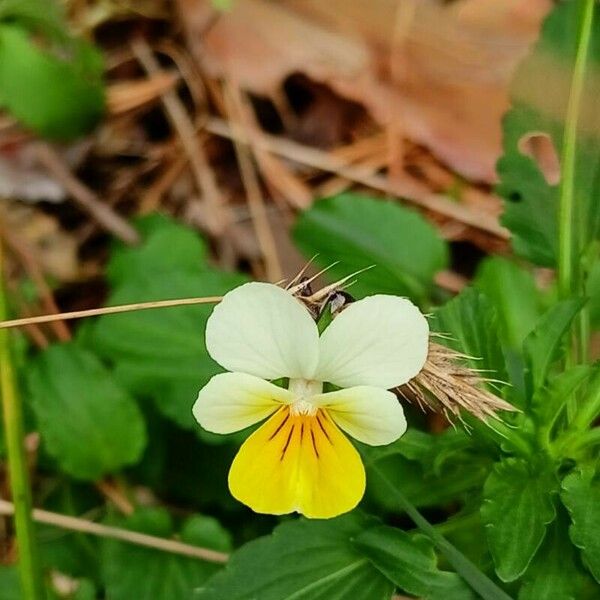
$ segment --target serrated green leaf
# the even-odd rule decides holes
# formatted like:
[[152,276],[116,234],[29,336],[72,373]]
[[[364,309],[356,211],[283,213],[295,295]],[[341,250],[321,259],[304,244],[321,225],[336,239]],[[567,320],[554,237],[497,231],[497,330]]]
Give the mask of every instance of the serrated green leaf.
[[489,546],[499,578],[506,582],[514,581],[524,573],[541,544],[545,536],[547,525],[554,520],[556,513],[553,502],[553,496],[558,490],[558,482],[555,474],[551,468],[543,463],[537,464],[520,459],[508,458],[497,464],[484,485],[484,501],[481,507],[481,516],[486,528]]
[[568,538],[568,519],[563,509],[558,511],[557,519],[549,526],[545,539],[525,575],[523,585],[519,592],[518,600],[581,600],[579,593],[581,586],[581,574],[578,568],[576,553]]
[[551,428],[569,399],[583,384],[587,382],[594,372],[593,366],[585,365],[578,365],[562,372],[551,378],[546,386],[538,390],[534,395],[532,399],[532,412],[537,418],[538,422],[545,425],[549,429]]
[[47,450],[57,461],[63,471],[79,479],[94,480],[134,463],[140,458],[146,443],[146,433],[143,418],[134,400],[117,384],[112,376],[93,354],[73,343],[52,346],[45,350],[28,365],[26,376],[30,393],[29,400],[34,412],[40,434]]
[[193,230],[165,216],[158,214],[153,214],[137,220],[136,227],[142,238],[141,246],[134,247],[115,241],[106,270],[107,277],[111,285],[116,286],[138,276],[146,277],[152,274],[158,277],[173,270],[177,271],[197,273],[206,267],[206,257],[207,249],[204,240]]
[[483,260],[478,269],[473,283],[475,287],[483,292],[493,306],[498,317],[499,328],[508,347],[521,352],[523,340],[533,327],[540,313],[540,294],[538,290],[532,273],[514,262],[501,257],[490,257]]
[[432,542],[427,538],[420,536],[412,536],[396,528],[382,525],[371,528],[357,536],[354,540],[355,547],[368,558],[376,568],[401,589],[406,592],[428,600],[440,599],[449,600],[465,600],[476,598],[470,587],[455,573],[442,571],[438,569]]
[[234,553],[224,570],[209,580],[196,596],[197,600],[247,600],[253,598],[264,600],[389,600],[394,588],[393,584],[374,567],[371,562],[353,547],[351,540],[373,522],[358,514],[352,514],[328,520],[318,521],[299,520],[282,524],[275,529],[272,535],[250,542]]
[[[103,577],[106,588],[106,596],[112,600],[167,600],[192,598],[196,589],[221,567],[217,564],[138,546],[113,540],[105,540],[102,552],[103,566]],[[229,549],[229,533],[216,522],[209,525],[206,517],[194,517],[190,518],[182,527],[179,538],[184,542],[213,549]],[[161,508],[140,510],[118,524],[122,527],[147,534],[165,538],[171,537],[174,533],[172,520],[167,511]]]
[[473,288],[466,288],[460,294],[440,308],[435,311],[431,324],[433,330],[448,336],[439,341],[470,357],[469,364],[472,368],[484,370],[486,377],[506,381],[506,372],[502,346],[498,343],[499,335],[497,314],[490,302],[482,293]]
[[584,467],[570,474],[563,480],[562,485],[561,499],[569,512],[572,524],[569,529],[571,539],[576,546],[581,549],[584,562],[596,580],[600,583],[600,478],[596,474],[595,469],[591,467]]
[[103,68],[101,55],[94,47],[82,41],[70,40],[68,46],[57,54],[39,48],[26,30],[17,25],[0,23],[0,103],[27,127],[46,137],[59,140],[68,140],[86,133],[94,127],[104,113],[104,91],[102,81]]
[[586,301],[580,299],[571,299],[557,303],[544,313],[535,325],[534,329],[525,339],[523,348],[529,374],[531,394],[544,385],[553,362],[560,357],[561,343],[573,320]]
[[373,267],[357,276],[356,281],[349,291],[357,297],[378,293],[406,295],[421,303],[430,291],[435,273],[446,267],[448,262],[448,252],[446,244],[440,237],[435,229],[417,213],[398,204],[353,194],[342,194],[331,198],[320,200],[300,216],[294,228],[294,240],[309,259],[316,255],[316,262],[326,268],[339,261],[328,273],[329,279],[336,280],[364,268]]
[[[539,265],[553,267],[556,263],[558,236],[557,226],[558,194],[557,177],[545,177],[534,159],[527,155],[523,144],[529,134],[545,134],[548,148],[553,144],[557,157],[562,156],[564,120],[571,91],[571,82],[577,46],[580,2],[559,2],[544,23],[539,40],[530,54],[519,67],[512,83],[512,107],[503,120],[504,142],[504,153],[497,166],[500,182],[498,192],[506,199],[503,223],[513,232],[513,245],[517,253]],[[600,15],[597,10],[591,29],[592,33],[587,60],[587,72],[591,75],[586,78],[580,106],[581,126],[577,141],[577,158],[575,170],[576,210],[581,250],[585,251],[586,244],[598,235],[600,228],[600,205],[597,201],[600,177],[600,114],[596,109],[598,90],[596,72],[600,66]]]
[[[205,324],[213,308],[211,305],[194,305],[103,316],[99,319],[89,337],[90,346],[101,356],[114,365],[116,376],[123,386],[132,393],[152,398],[161,412],[182,427],[201,431],[192,416],[191,408],[199,390],[211,377],[222,370],[207,354],[204,339]],[[222,295],[246,280],[240,275],[214,271],[193,272],[176,270],[159,275],[142,274],[121,284],[111,293],[108,304],[123,304],[145,301]]]

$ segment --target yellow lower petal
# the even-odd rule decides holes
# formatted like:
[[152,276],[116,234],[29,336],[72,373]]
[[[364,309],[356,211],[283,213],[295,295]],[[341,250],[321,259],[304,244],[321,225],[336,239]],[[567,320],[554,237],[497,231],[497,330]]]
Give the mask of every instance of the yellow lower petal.
[[284,514],[296,511],[310,518],[330,518],[348,511],[355,507],[363,496],[365,488],[365,471],[358,452],[333,422],[325,410],[319,410],[315,416],[291,415],[289,408],[283,407],[246,440],[233,461],[229,474],[229,485],[232,495],[258,513]]

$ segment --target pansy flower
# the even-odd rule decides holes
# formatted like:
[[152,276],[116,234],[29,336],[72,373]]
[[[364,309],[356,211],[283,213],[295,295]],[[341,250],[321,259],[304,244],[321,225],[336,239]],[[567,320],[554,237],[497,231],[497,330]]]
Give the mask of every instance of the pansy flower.
[[[229,372],[214,376],[201,390],[193,409],[194,416],[204,429],[219,434],[230,434],[265,420],[244,442],[232,463],[228,479],[232,495],[258,513],[284,514],[296,511],[310,518],[330,518],[356,507],[365,492],[365,471],[359,454],[345,434],[368,445],[386,445],[398,439],[406,430],[404,412],[397,398],[389,389],[406,383],[419,373],[427,358],[429,329],[425,317],[408,299],[387,295],[374,295],[350,304],[338,314],[320,336],[315,321],[305,306],[290,293],[274,285],[254,282],[243,285],[226,294],[207,321],[206,347],[213,359]],[[286,387],[272,383],[284,379]],[[335,391],[324,392],[324,384]]]

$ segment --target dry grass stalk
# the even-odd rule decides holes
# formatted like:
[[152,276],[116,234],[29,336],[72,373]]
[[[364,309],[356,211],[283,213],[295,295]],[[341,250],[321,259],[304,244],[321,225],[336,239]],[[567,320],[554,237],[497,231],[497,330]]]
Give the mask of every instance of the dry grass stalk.
[[224,100],[231,122],[231,126],[236,135],[233,140],[241,178],[245,189],[248,204],[257,240],[264,258],[267,280],[274,281],[281,279],[283,271],[274,236],[267,216],[265,203],[258,177],[251,155],[246,126],[244,122],[244,108],[241,92],[235,82],[225,82],[223,93]]
[[[230,215],[203,147],[198,141],[193,124],[183,104],[173,89],[168,89],[161,94],[162,102],[167,116],[180,139],[182,148],[187,157],[204,204],[206,208],[205,215],[206,227],[215,235],[222,233],[226,228],[230,219]],[[131,44],[131,48],[139,63],[150,77],[157,77],[163,74],[151,48],[143,38],[136,38]]]
[[[262,146],[269,151],[304,165],[331,173],[390,195],[401,197],[406,201],[479,230],[490,233],[501,239],[509,239],[509,232],[499,224],[497,218],[482,211],[456,203],[444,195],[431,193],[429,189],[410,177],[390,179],[384,175],[372,174],[370,167],[356,167],[330,153],[292,141],[282,137],[265,134],[254,140],[255,144]],[[249,143],[244,138],[240,139],[227,122],[217,118],[208,118],[202,126],[208,131],[216,135],[230,139],[236,138],[242,143]]]
[[181,306],[218,303],[222,300],[222,296],[215,296],[211,297],[204,297],[157,301],[111,306],[100,308],[49,314],[10,320],[0,321],[0,329],[18,327],[25,327],[29,325],[36,324],[53,322],[59,320],[68,320],[128,312],[143,310]]
[[453,418],[461,419],[460,412],[464,410],[483,422],[490,418],[499,419],[498,411],[516,411],[514,407],[485,389],[483,385],[495,381],[482,376],[481,372],[470,368],[464,364],[465,356],[436,342],[430,341],[428,358],[421,372],[412,380],[400,389],[402,396],[411,402],[415,402],[423,409],[427,408],[435,412],[442,412],[451,422]]
[[[37,522],[64,529],[122,541],[132,544],[215,563],[225,563],[229,558],[229,554],[185,543],[176,540],[153,536],[126,529],[110,526],[80,518],[39,509],[33,509],[33,519]],[[0,499],[0,515],[14,515],[14,503]]]
[[102,227],[127,244],[136,244],[140,241],[138,233],[128,222],[105,203],[100,200],[94,192],[80,181],[72,172],[59,153],[49,144],[39,141],[36,145],[37,157],[40,163],[69,193],[74,201],[97,221]]

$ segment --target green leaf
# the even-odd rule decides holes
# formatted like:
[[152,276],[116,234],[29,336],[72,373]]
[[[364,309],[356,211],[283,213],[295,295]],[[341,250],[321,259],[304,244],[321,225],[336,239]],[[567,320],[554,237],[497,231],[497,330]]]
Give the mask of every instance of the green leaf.
[[[191,409],[200,388],[214,375],[222,370],[207,354],[204,339],[205,324],[213,309],[213,305],[195,305],[139,311],[101,317],[91,332],[89,343],[98,354],[114,365],[116,377],[126,389],[132,393],[152,398],[161,412],[182,427],[199,431],[199,427],[192,416]],[[109,305],[158,300],[222,295],[246,280],[240,275],[213,271],[193,272],[179,271],[165,272],[158,277],[151,273],[125,281],[112,292],[109,298]]]
[[[194,597],[194,591],[221,567],[217,564],[113,540],[106,540],[102,549],[103,577],[106,587],[106,597],[112,600],[168,600],[190,598]],[[211,518],[195,516],[186,521],[179,533],[179,538],[186,543],[206,547],[217,550],[230,550],[230,534]],[[173,523],[167,511],[161,508],[140,510],[118,525],[132,530],[159,537],[168,538],[173,535]]]
[[461,430],[448,429],[443,434],[432,435],[411,428],[399,440],[386,446],[378,447],[361,446],[360,450],[365,460],[369,482],[367,493],[368,497],[386,510],[394,513],[398,511],[397,503],[385,485],[381,485],[379,478],[370,476],[374,465],[378,471],[383,472],[392,484],[400,487],[409,500],[419,507],[437,506],[466,498],[481,488],[491,465],[491,458],[473,442],[473,438]]
[[17,566],[8,566],[0,565],[0,600],[22,600],[20,578]]
[[[470,460],[449,462],[439,473],[431,469],[425,468],[416,461],[406,459],[401,456],[391,456],[383,458],[377,462],[376,468],[384,473],[394,485],[401,487],[408,499],[418,507],[433,507],[464,499],[482,487],[489,468],[489,458],[484,455],[480,458],[474,457]],[[369,498],[388,511],[397,512],[397,503],[389,494],[385,486],[379,486],[375,480],[370,482],[367,492]],[[372,468],[368,467],[367,472],[369,476]]]
[[181,532],[183,539],[197,540],[197,543],[207,546],[211,549],[227,553],[231,551],[233,544],[231,534],[213,517],[202,515],[194,515],[187,520]]
[[400,508],[405,511],[419,528],[432,542],[454,568],[459,575],[471,586],[474,591],[487,600],[511,600],[508,595],[482,572],[478,567],[453,545],[432,525],[421,514],[416,508],[405,496],[399,487],[395,486],[385,475],[374,466],[374,473],[387,487],[389,493],[394,497]]
[[495,309],[497,314],[499,327],[504,339],[509,347],[520,352],[524,338],[530,332],[540,313],[540,293],[537,288],[533,274],[513,261],[499,257],[488,257],[480,264],[474,282],[475,287],[484,293]]
[[351,540],[373,522],[358,514],[351,514],[333,519],[319,521],[297,520],[279,525],[272,535],[250,542],[234,553],[224,570],[209,580],[197,596],[197,600],[247,600],[251,598],[269,600],[390,600],[394,587],[353,545]]
[[342,194],[334,197],[320,200],[299,217],[293,232],[295,241],[308,258],[316,257],[316,262],[326,268],[339,261],[329,272],[329,278],[336,280],[364,268],[373,267],[357,276],[349,292],[358,297],[376,293],[407,295],[420,303],[426,298],[432,286],[434,274],[445,268],[448,262],[448,251],[445,243],[434,228],[417,213],[395,202],[384,201],[352,194]]
[[544,541],[532,562],[524,577],[524,584],[519,593],[518,600],[580,600],[581,574],[578,568],[576,552],[568,538],[568,518],[563,509],[558,511],[557,519],[549,526]]
[[[547,136],[541,141],[547,158],[551,153],[547,151],[553,146],[555,155],[561,157],[563,146],[564,119],[571,91],[571,82],[577,46],[581,2],[559,2],[545,21],[539,40],[530,54],[519,67],[512,84],[512,108],[503,119],[504,153],[497,166],[500,182],[497,190],[506,200],[503,222],[513,233],[513,245],[517,253],[539,265],[551,267],[556,265],[558,234],[557,230],[558,184],[559,173],[554,169],[545,169],[546,177],[526,147],[528,136],[534,133],[536,143],[540,146],[540,134]],[[581,250],[585,251],[587,243],[598,236],[600,229],[600,205],[597,201],[600,179],[600,115],[596,109],[597,95],[596,72],[600,66],[600,15],[597,10],[592,27],[592,37],[588,53],[587,70],[590,75],[585,82],[581,104],[581,127],[577,140],[577,157],[574,178]]]
[[[208,355],[204,341],[204,330],[213,305],[208,304],[157,309],[101,317],[83,336],[84,343],[115,366],[116,379],[131,393],[153,399],[159,411],[181,427],[194,430],[207,441],[220,443],[228,438],[204,432],[192,417],[191,408],[200,388],[221,369]],[[120,243],[114,243],[107,270],[112,289],[108,301],[108,305],[193,297],[220,296],[247,280],[241,275],[208,269],[206,263],[206,245],[195,231],[160,215],[151,215],[138,221],[137,226],[143,242],[134,248]]]
[[567,476],[562,483],[561,499],[569,511],[572,523],[569,531],[571,539],[576,546],[581,549],[584,562],[596,580],[600,583],[600,478],[596,474],[595,469],[591,467],[585,467],[575,471]]
[[472,358],[468,362],[471,368],[485,370],[485,376],[505,381],[506,377],[505,361],[501,346],[498,342],[499,334],[497,314],[487,298],[480,292],[473,288],[466,288],[457,296],[435,312],[431,324],[433,330],[450,337],[439,341]]
[[111,375],[93,354],[73,343],[50,346],[29,364],[26,372],[30,394],[30,400],[44,444],[48,451],[58,462],[62,470],[78,479],[94,480],[134,463],[140,458],[146,443],[146,435],[144,421],[134,400],[116,383]]
[[554,472],[546,465],[513,458],[508,458],[498,463],[486,481],[484,488],[484,501],[481,507],[482,519],[486,527],[488,542],[499,578],[506,582],[513,581],[523,574],[543,541],[547,525],[553,521],[556,514],[552,497],[558,490],[558,483]]
[[600,329],[600,260],[597,260],[592,263],[586,283],[585,295],[589,298],[588,303],[592,328],[596,329]]
[[94,127],[104,112],[104,91],[102,81],[103,66],[101,56],[94,47],[82,41],[72,40],[59,52],[53,53],[38,47],[27,31],[16,25],[0,23],[0,103],[25,125],[45,137],[60,140],[72,139],[87,132]]
[[531,408],[533,413],[537,418],[538,422],[544,424],[550,430],[565,406],[568,400],[582,385],[588,381],[594,372],[594,369],[588,365],[578,365],[562,372],[551,378],[547,384],[533,395]]
[[406,592],[427,599],[461,600],[475,597],[472,591],[456,573],[442,571],[438,569],[432,542],[423,536],[412,536],[396,528],[383,525],[371,528],[357,536],[354,541],[355,547],[371,560],[372,564],[397,586]]
[[165,216],[158,214],[153,214],[137,220],[136,227],[143,240],[141,245],[135,247],[115,241],[106,270],[107,277],[111,285],[115,286],[137,277],[147,277],[151,274],[159,277],[172,271],[192,272],[196,273],[205,268],[207,251],[206,244],[196,231],[184,226]]
[[526,338],[524,342],[524,352],[528,368],[531,388],[532,393],[543,386],[547,378],[552,363],[561,356],[561,343],[573,320],[586,301],[580,299],[571,299],[557,303],[544,313],[537,322],[534,329]]
[[54,0],[0,0],[0,23],[14,23],[22,25],[25,29],[59,43],[64,43],[68,36],[63,8]]

